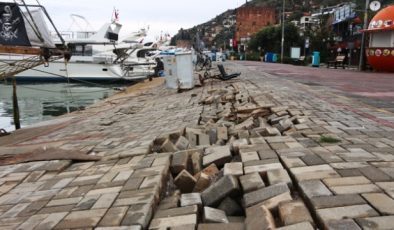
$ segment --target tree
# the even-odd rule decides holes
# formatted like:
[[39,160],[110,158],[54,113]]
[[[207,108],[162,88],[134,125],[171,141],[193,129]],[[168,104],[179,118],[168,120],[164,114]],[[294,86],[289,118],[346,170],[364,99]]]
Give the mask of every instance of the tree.
[[[271,52],[280,53],[281,49],[282,30],[280,25],[275,26],[270,26],[265,28],[260,31],[254,36],[253,36],[248,45],[249,49],[254,51],[258,51],[260,47],[264,52]],[[297,46],[301,46],[302,44],[301,37],[300,39],[298,28],[294,24],[290,23],[285,23],[285,45],[284,43],[285,50],[285,56],[289,56],[290,52],[290,47]]]

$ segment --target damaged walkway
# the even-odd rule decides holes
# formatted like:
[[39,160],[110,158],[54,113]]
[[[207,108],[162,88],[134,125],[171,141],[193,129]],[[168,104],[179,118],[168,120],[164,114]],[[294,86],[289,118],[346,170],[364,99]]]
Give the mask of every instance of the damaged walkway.
[[354,229],[390,229],[394,224],[394,130],[389,118],[393,115],[344,97],[326,89],[316,89],[253,70],[240,64],[233,64],[230,69],[243,72],[242,77],[226,82],[217,81],[209,82],[203,87],[179,94],[160,86],[142,89],[136,94],[119,96],[102,102],[53,124],[50,130],[25,136],[1,147],[15,153],[16,149],[48,150],[74,152],[95,158],[82,163],[80,159],[41,161],[0,166],[0,229],[68,229],[72,228],[129,229],[266,229],[274,228],[289,229],[339,228]]

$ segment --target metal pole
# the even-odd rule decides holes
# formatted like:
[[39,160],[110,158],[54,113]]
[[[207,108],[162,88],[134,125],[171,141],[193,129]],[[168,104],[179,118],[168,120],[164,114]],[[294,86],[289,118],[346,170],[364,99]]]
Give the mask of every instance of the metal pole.
[[284,53],[284,49],[285,33],[284,35],[285,31],[285,0],[283,0],[282,18],[282,31],[281,48],[281,63],[283,63]]
[[14,75],[13,80],[13,114],[15,129],[17,130],[21,128],[20,119],[19,109],[17,95],[16,81],[16,77]]
[[[359,71],[363,71],[365,66],[365,52],[366,34],[365,30],[362,34],[362,38],[360,52],[359,70]],[[370,1],[371,0],[366,0],[366,2],[364,14],[364,24],[363,28],[364,30],[368,29],[368,9]]]

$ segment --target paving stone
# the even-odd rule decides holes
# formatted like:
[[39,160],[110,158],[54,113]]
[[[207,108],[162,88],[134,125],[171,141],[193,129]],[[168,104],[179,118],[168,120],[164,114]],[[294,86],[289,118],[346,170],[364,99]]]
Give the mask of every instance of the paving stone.
[[381,191],[379,187],[373,184],[361,184],[363,185],[358,185],[340,186],[336,186],[330,187],[330,190],[332,190],[334,194],[340,195],[343,194],[356,194],[376,192],[380,192]]
[[295,224],[282,227],[278,228],[275,229],[279,230],[302,230],[300,229],[305,230],[313,230],[315,229],[310,222],[301,222],[303,223],[299,223]]
[[392,178],[379,169],[372,166],[368,167],[364,167],[359,169],[362,174],[369,179],[374,182],[387,182],[393,180]]
[[208,207],[204,207],[203,220],[206,223],[229,223],[229,222],[226,215],[224,211],[221,210]]
[[166,139],[162,145],[161,148],[162,152],[174,152],[178,150],[174,144],[172,143],[170,139]]
[[367,200],[369,204],[373,206],[380,214],[385,215],[394,215],[394,200],[390,198],[390,197],[383,193],[370,193],[368,194],[363,194],[362,196]]
[[304,155],[306,156],[301,157],[301,159],[305,164],[309,166],[320,165],[326,164],[326,162],[317,155],[313,154],[307,154],[309,155]]
[[239,179],[243,190],[245,194],[246,193],[251,192],[259,189],[265,187],[264,181],[262,180],[261,176],[257,173],[252,173],[240,177]]
[[48,229],[52,229],[69,213],[67,212],[59,212],[61,213],[56,213],[48,214],[48,216],[42,221],[37,225],[36,225],[34,229],[41,230]]
[[93,206],[92,209],[100,209],[107,208],[107,209],[111,207],[118,195],[118,193],[113,193],[115,194],[104,194],[99,197],[97,201]]
[[363,174],[357,169],[337,169],[336,171],[343,177],[352,177],[363,176]]
[[356,177],[352,177],[336,178],[332,178],[324,179],[323,181],[326,185],[330,187],[337,186],[356,185],[369,184],[372,182],[363,176],[358,176]]
[[198,230],[245,230],[245,225],[242,223],[226,223],[228,224],[220,223],[210,223],[208,224],[204,223],[198,225]]
[[163,218],[168,217],[181,216],[185,215],[194,214],[198,215],[198,206],[196,205],[191,205],[193,206],[189,206],[183,207],[170,209],[164,210],[159,210],[155,213],[154,218]]
[[111,227],[100,227],[94,229],[96,230],[142,230],[141,226],[137,225],[132,225],[134,226],[127,226]]
[[164,228],[181,226],[186,225],[196,225],[197,223],[197,215],[193,214],[189,215],[179,216],[174,217],[162,218],[156,218],[152,220],[149,226],[149,229],[157,229]]
[[122,226],[140,225],[144,229],[148,228],[149,222],[150,222],[153,215],[153,210],[152,203],[144,203],[146,204],[131,205],[123,219],[121,223]]
[[23,217],[29,217],[35,214],[45,206],[48,202],[48,201],[44,200],[46,201],[38,201],[31,203],[22,211],[18,214],[18,216]]
[[28,219],[22,224],[17,228],[19,229],[33,229],[38,225],[45,219],[48,217],[48,214],[43,214],[39,215],[36,215],[32,216]]
[[361,218],[356,220],[359,225],[360,225],[362,229],[366,230],[379,229],[392,229],[394,221],[394,216],[381,216],[381,217]]
[[210,136],[206,134],[202,133],[199,133],[198,136],[198,142],[200,146],[209,146],[211,144],[210,141]]
[[177,149],[181,150],[185,150],[188,149],[189,145],[189,143],[188,139],[182,136],[180,136],[177,141],[175,145]]
[[250,207],[271,198],[281,194],[289,191],[288,185],[284,184],[278,184],[276,185],[275,185],[260,189],[256,191],[245,194],[244,195],[244,199],[245,207]]
[[176,192],[170,196],[163,199],[160,203],[158,210],[163,210],[168,209],[177,208],[180,202],[180,194]]
[[212,164],[214,164],[219,167],[225,166],[223,165],[226,163],[227,163],[231,162],[232,158],[232,156],[230,150],[228,146],[221,146],[219,147],[211,147],[206,149],[206,154],[203,158],[203,166],[206,167]]
[[180,203],[181,207],[184,207],[193,205],[197,205],[198,207],[202,207],[202,203],[201,194],[199,193],[189,193],[187,194],[182,194],[181,196]]
[[310,181],[303,181],[299,183],[299,187],[300,187],[304,196],[310,199],[314,197],[321,196],[328,196],[332,195],[331,191],[319,180],[312,180]]
[[365,204],[363,205],[358,205],[342,207],[329,208],[325,209],[321,209],[317,210],[317,215],[319,219],[323,222],[327,222],[331,220],[336,220],[358,218],[379,216],[379,214],[370,206]]
[[151,176],[145,177],[139,188],[140,189],[148,188],[150,187],[154,187],[156,186],[161,187],[162,182],[163,178],[162,175],[157,175],[155,176]]
[[272,185],[283,183],[286,183],[291,189],[292,185],[292,181],[286,170],[282,169],[277,169],[275,170],[271,170],[267,172],[267,176],[269,184]]
[[257,151],[260,159],[262,160],[269,159],[277,159],[278,157],[278,156],[273,150],[269,150],[269,149],[267,150],[259,150]]
[[204,205],[209,206],[213,205],[218,204],[226,197],[229,195],[239,192],[239,187],[238,180],[236,177],[232,176],[225,176],[219,180],[214,184],[212,185],[201,194],[202,199]]
[[95,209],[97,210],[76,211],[72,212],[65,217],[62,221],[57,224],[55,228],[57,229],[72,228],[92,228],[96,226],[101,219],[105,214],[107,210],[105,209]]
[[258,153],[256,151],[254,152],[241,152],[240,155],[243,163],[244,162],[252,161],[256,161],[260,160]]
[[259,205],[255,205],[246,209],[246,214],[245,225],[247,230],[258,230],[275,229],[275,221],[270,211],[263,205],[263,206]]
[[339,177],[339,174],[329,165],[320,165],[316,166],[311,166],[305,167],[291,168],[291,173],[295,176],[298,181],[312,180],[319,179],[331,178],[335,178]]
[[361,230],[361,229],[354,220],[350,219],[344,219],[340,220],[332,220],[327,222],[326,224],[326,228],[329,230]]
[[264,201],[265,202],[260,203],[260,205],[262,205],[266,207],[268,209],[273,212],[277,211],[278,209],[279,204],[283,202],[288,202],[293,200],[292,195],[291,197],[290,191],[289,191],[273,197]]
[[194,175],[200,172],[201,170],[202,172],[202,157],[201,153],[197,152],[193,152],[195,153],[192,153],[190,158],[191,158],[193,170],[193,175]]
[[348,194],[350,195],[324,196],[320,196],[314,197],[310,199],[312,204],[315,209],[321,209],[339,207],[348,206],[361,205],[366,204],[366,202],[360,195],[354,194]]
[[196,179],[185,170],[183,170],[174,180],[175,185],[180,189],[182,193],[188,193],[192,192],[197,182]]
[[224,211],[227,216],[235,216],[242,215],[243,211],[243,209],[236,201],[229,197],[226,197],[220,204],[217,208],[223,211]]
[[189,155],[187,152],[183,151],[181,152],[177,152],[174,154],[172,159],[170,168],[173,175],[177,175],[183,170],[187,170],[188,165]]
[[225,127],[217,127],[217,139],[219,140],[223,140],[227,141],[228,139],[228,129]]
[[283,169],[283,167],[281,163],[272,163],[270,164],[266,164],[251,166],[244,167],[244,173],[247,174],[253,173],[257,172],[261,174],[266,174],[268,171],[278,169]]
[[288,170],[289,169],[299,167],[303,167],[307,165],[299,158],[292,158],[281,156],[281,158],[284,163],[284,164]]
[[192,224],[188,224],[190,225],[186,225],[171,227],[171,230],[194,230],[196,229],[196,225]]
[[91,208],[96,202],[100,196],[101,195],[96,195],[92,196],[87,196],[82,199],[75,207],[73,210],[74,211],[86,210],[91,209]]
[[224,175],[242,176],[243,174],[243,163],[239,162],[236,162],[232,163],[226,163],[224,166]]
[[105,215],[99,223],[98,226],[103,227],[119,226],[121,223],[128,209],[128,207],[113,207],[109,209]]
[[301,201],[294,201],[290,202],[282,202],[279,206],[279,214],[283,224],[286,225],[291,225],[304,222],[309,222],[313,224],[314,222],[307,208],[303,202]]
[[74,198],[68,198],[55,200],[51,200],[47,205],[47,207],[56,206],[61,206],[75,204],[75,205],[79,203],[82,199],[82,197],[76,197]]

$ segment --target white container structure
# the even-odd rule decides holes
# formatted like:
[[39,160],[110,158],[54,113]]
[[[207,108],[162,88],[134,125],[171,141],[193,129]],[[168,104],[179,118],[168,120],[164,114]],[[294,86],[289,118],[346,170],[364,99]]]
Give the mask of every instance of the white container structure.
[[189,53],[177,53],[163,56],[164,69],[167,88],[172,89],[192,89],[195,85],[194,81],[193,70],[192,53],[188,52]]

